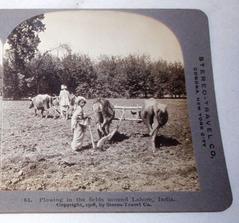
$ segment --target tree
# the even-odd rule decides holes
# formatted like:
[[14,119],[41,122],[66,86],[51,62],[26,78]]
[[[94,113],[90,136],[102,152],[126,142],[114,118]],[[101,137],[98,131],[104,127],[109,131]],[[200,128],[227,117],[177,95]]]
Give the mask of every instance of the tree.
[[[38,15],[27,20],[23,22],[14,29],[8,37],[7,41],[8,47],[6,53],[8,62],[4,62],[8,66],[5,71],[5,64],[4,66],[4,79],[8,80],[3,82],[5,87],[6,84],[11,84],[11,78],[13,83],[13,90],[9,96],[13,96],[13,98],[21,97],[24,93],[26,85],[25,81],[28,77],[25,72],[26,67],[29,62],[33,59],[35,55],[38,50],[37,48],[40,42],[40,37],[39,39],[38,33],[45,30],[45,25],[41,22],[45,15]],[[6,89],[12,87],[6,86]],[[9,90],[6,94],[10,94]],[[11,70],[11,73],[6,72]]]
[[67,85],[71,92],[75,93],[78,95],[82,95],[86,97],[92,97],[92,96],[97,78],[95,70],[95,66],[93,62],[88,55],[83,55],[71,54],[66,56],[66,57],[62,59],[63,71],[59,76],[61,83],[63,83]]
[[26,67],[26,72],[28,75],[30,77],[25,79],[28,89],[28,93],[33,94],[45,93],[52,94],[58,94],[59,92],[60,86],[61,84],[58,75],[63,68],[60,59],[53,56],[53,55],[46,53],[42,54],[39,54],[32,59],[28,64]]
[[175,97],[181,97],[182,95],[185,96],[186,94],[185,78],[183,65],[180,63],[170,63],[168,67],[169,79],[168,83],[169,87],[169,91],[172,96]]
[[169,80],[168,65],[169,64],[165,61],[160,60],[155,62],[152,65],[152,73],[151,73],[153,80],[153,84],[152,82],[151,88],[153,92],[153,96],[161,98],[165,96],[164,95],[169,93],[169,88],[168,84]]
[[97,65],[96,64],[97,80],[98,86],[101,86],[101,91],[98,92],[99,95],[103,97],[115,97],[124,96],[126,95],[125,86],[126,81],[126,76],[123,69],[123,61],[120,57],[112,56],[111,57],[104,55],[105,56],[101,56],[99,61]]
[[24,71],[25,66],[27,62],[28,62],[34,57],[37,50],[38,45],[40,42],[40,37],[39,39],[38,33],[45,30],[45,25],[41,22],[45,15],[39,15],[34,17],[33,17],[23,22],[14,29],[8,37],[7,42],[9,46],[9,58],[11,63],[15,66],[16,70],[20,72]]
[[150,68],[151,70],[150,62],[150,58],[144,55],[140,56],[129,55],[129,56],[125,58],[124,63],[124,73],[125,71],[127,81],[126,82],[126,90],[128,91],[129,97],[135,97],[142,96],[146,98],[147,98],[149,93],[151,92],[150,88],[150,84],[152,81],[152,76],[149,74],[151,73]]

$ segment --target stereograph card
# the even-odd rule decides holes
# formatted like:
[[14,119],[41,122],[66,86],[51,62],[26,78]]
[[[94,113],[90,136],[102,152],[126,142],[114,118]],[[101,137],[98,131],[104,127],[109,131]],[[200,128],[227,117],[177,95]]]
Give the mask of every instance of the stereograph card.
[[20,10],[0,10],[0,36],[2,44],[1,77],[1,168],[0,195],[0,213],[93,212],[203,212],[222,211],[230,206],[232,199],[221,138],[216,106],[211,59],[208,18],[202,11],[177,9],[114,9],[62,10],[58,9]]

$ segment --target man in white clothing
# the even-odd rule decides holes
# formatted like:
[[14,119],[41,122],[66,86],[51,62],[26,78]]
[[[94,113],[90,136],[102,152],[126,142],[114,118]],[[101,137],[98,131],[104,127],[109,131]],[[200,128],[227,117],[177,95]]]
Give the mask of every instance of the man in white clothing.
[[59,96],[60,113],[62,118],[67,119],[68,119],[68,111],[70,107],[70,94],[68,90],[67,91],[67,86],[65,85],[61,85],[61,90]]

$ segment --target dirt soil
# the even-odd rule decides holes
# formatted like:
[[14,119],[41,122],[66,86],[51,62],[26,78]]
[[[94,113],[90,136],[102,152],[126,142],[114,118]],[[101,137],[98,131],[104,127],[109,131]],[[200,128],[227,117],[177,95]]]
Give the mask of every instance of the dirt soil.
[[[52,191],[199,191],[199,184],[188,118],[186,99],[164,99],[160,102],[168,104],[169,120],[165,127],[160,130],[156,139],[157,149],[153,154],[150,138],[147,134],[146,125],[133,121],[123,121],[118,132],[110,142],[106,144],[100,149],[93,149],[91,144],[89,131],[87,131],[84,148],[78,152],[72,151],[70,145],[72,138],[72,133],[70,129],[70,120],[55,119],[51,117],[46,119],[39,116],[34,116],[34,111],[28,108],[30,101],[3,101],[1,108],[3,121],[1,138],[2,142],[1,162],[2,174],[0,185],[0,190],[23,190],[31,191],[35,190]],[[142,105],[143,99],[110,99],[114,105]],[[95,143],[98,139],[94,120],[92,120],[92,129]],[[85,108],[88,113],[92,112],[92,100],[89,100]],[[116,127],[117,121],[113,121],[111,131]]]

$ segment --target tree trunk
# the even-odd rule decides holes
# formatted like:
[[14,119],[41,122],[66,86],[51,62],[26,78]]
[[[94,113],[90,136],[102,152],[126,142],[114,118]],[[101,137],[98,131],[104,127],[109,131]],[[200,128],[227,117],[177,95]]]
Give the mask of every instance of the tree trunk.
[[38,78],[36,81],[36,94],[37,96],[40,92],[40,80]]

